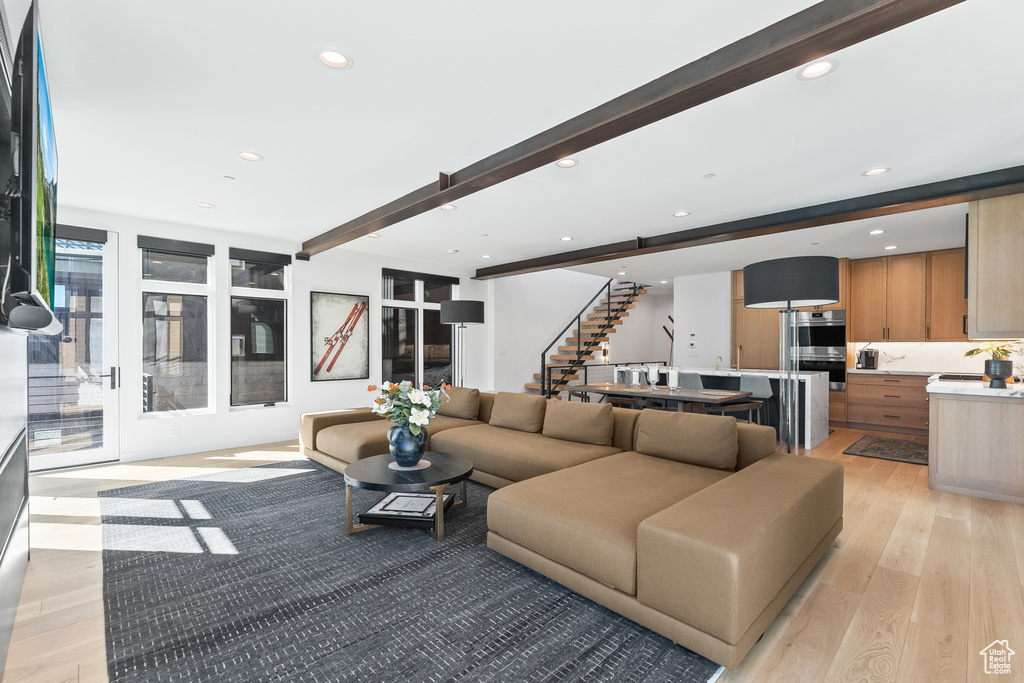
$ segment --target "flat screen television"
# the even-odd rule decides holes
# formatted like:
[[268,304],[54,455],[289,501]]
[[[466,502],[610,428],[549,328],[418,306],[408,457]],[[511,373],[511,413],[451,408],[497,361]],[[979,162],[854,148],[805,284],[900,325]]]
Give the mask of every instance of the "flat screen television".
[[11,99],[11,129],[8,135],[12,161],[7,193],[10,197],[11,258],[3,291],[3,310],[11,327],[47,334],[56,334],[62,328],[52,314],[55,268],[57,192],[57,156],[53,121],[37,5],[33,3],[25,21],[14,58]]

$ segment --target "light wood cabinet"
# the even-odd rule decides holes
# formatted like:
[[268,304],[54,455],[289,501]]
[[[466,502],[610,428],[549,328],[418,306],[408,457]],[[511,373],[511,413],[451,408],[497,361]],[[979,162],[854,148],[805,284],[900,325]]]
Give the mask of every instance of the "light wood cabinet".
[[969,211],[968,252],[968,338],[973,339],[1008,339],[1024,337],[1024,227],[1024,195],[1018,195],[971,201]]
[[741,270],[732,272],[732,344],[730,365],[735,368],[739,359],[740,369],[779,369],[779,313],[777,309],[750,309],[743,306],[743,275]]
[[851,330],[851,341],[926,341],[927,256],[925,252],[897,256],[851,261],[850,266],[850,296],[851,304],[848,324]]
[[847,423],[847,396],[845,392],[837,391],[829,391],[829,423]]
[[850,259],[846,258],[840,258],[838,263],[839,269],[839,302],[832,304],[797,308],[798,311],[833,310],[847,310],[849,301],[849,291],[850,277],[849,273]]
[[928,253],[927,326],[926,340],[931,341],[967,341],[967,300],[964,295],[965,249],[952,249]]
[[847,421],[851,426],[882,431],[893,431],[926,435],[929,427],[929,396],[926,391],[927,378],[922,376],[848,373],[846,386],[847,392]]

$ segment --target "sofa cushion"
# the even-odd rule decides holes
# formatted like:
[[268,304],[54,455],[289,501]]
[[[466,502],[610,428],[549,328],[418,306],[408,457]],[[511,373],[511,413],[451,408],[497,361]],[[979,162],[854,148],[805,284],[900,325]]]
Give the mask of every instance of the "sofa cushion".
[[543,425],[543,435],[551,438],[603,446],[611,446],[614,432],[614,420],[611,405],[606,403],[589,403],[548,400]]
[[724,471],[694,466],[628,451],[609,456],[571,468],[513,484],[492,493],[488,501],[488,529],[507,539],[630,595],[636,595],[636,572],[637,528],[643,520],[728,476]]
[[541,395],[522,394],[506,392],[499,392],[495,397],[490,416],[489,424],[495,426],[524,432],[537,433],[541,431],[543,426],[546,403],[546,399]]
[[479,390],[454,386],[448,389],[449,400],[441,404],[437,412],[438,415],[469,420],[477,420],[479,412]]
[[532,434],[481,424],[481,425],[449,430],[430,437],[432,450],[463,456],[472,460],[476,470],[510,481],[520,481],[616,453],[621,452],[612,446],[598,446],[554,439],[538,434]]
[[636,429],[635,450],[642,453],[670,459],[695,465],[733,471],[737,465],[738,442],[736,421],[735,417],[706,415],[691,413],[675,413],[653,410],[643,410],[637,421]]
[[377,419],[372,421],[331,426],[320,430],[316,436],[315,449],[321,452],[350,464],[362,458],[389,452],[389,444],[385,435],[394,422],[384,419]]

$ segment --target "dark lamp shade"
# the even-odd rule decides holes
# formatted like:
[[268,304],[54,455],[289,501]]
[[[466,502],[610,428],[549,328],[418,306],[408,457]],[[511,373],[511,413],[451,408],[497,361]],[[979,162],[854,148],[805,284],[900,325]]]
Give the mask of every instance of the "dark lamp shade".
[[780,309],[831,304],[839,301],[839,270],[837,257],[805,256],[770,260],[748,265],[743,269],[744,283],[744,306],[748,308],[771,308]]
[[440,302],[440,315],[442,324],[484,324],[484,302],[472,300],[448,300]]

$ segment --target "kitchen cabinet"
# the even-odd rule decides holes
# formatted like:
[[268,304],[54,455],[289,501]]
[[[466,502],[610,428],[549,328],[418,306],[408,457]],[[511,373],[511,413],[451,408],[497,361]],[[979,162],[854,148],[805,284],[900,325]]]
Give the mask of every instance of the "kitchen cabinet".
[[927,341],[945,341],[961,342],[968,341],[967,330],[967,300],[964,295],[965,249],[951,249],[927,253],[928,266],[927,311]]
[[839,269],[839,300],[837,303],[810,307],[803,307],[795,309],[801,311],[834,310],[847,310],[849,301],[849,271],[850,259],[846,258],[840,258],[838,263]]
[[739,369],[779,369],[779,311],[775,309],[746,309],[743,304],[743,274],[741,270],[732,272],[732,344],[730,365],[735,368],[739,359]]
[[929,398],[926,391],[927,377],[906,375],[882,375],[850,372],[847,376],[846,412],[848,425],[860,428],[884,431],[892,431],[925,435],[929,427]]
[[837,391],[829,391],[829,423],[847,423],[847,396],[845,392]]
[[926,341],[927,256],[925,252],[896,256],[850,261],[850,304],[848,322],[851,341]]
[[1024,337],[1024,265],[1024,195],[1017,195],[971,201],[969,211],[968,252],[968,338],[973,339],[1010,339]]

